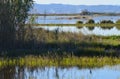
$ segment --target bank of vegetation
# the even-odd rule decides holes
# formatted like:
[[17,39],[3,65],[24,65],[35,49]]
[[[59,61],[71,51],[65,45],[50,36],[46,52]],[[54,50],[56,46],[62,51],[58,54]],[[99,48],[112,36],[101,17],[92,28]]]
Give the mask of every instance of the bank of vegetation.
[[17,56],[34,55],[52,55],[56,54],[62,56],[67,55],[71,55],[71,54],[75,56],[118,56],[119,54],[119,39],[120,37],[118,36],[106,36],[108,37],[102,36],[88,35],[84,35],[81,33],[62,32],[59,32],[59,29],[57,29],[53,31],[46,30],[39,28],[40,29],[36,28],[38,29],[33,29],[32,32],[33,32],[31,35],[31,31],[30,29],[28,29],[26,30],[25,39],[24,45],[21,47],[17,46],[13,48],[15,49],[9,49],[2,53],[1,54],[1,55],[6,56]]

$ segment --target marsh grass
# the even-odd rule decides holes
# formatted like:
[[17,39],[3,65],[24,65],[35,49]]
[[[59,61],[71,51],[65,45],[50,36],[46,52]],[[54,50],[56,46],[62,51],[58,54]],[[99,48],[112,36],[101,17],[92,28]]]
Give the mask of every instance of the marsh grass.
[[57,66],[64,67],[68,67],[77,66],[81,68],[86,68],[101,67],[107,65],[111,65],[109,66],[120,64],[120,58],[114,57],[80,57],[70,56],[60,57],[58,56],[54,57],[50,56],[52,57],[47,56],[49,57],[45,56],[24,56],[26,57],[14,58],[11,59],[9,58],[0,59],[0,68],[9,66],[13,66],[28,67],[43,67],[50,66],[54,66],[59,67]]
[[[41,29],[33,29],[33,35],[35,40],[32,41],[30,37],[29,36],[29,31],[25,30],[27,31],[25,37],[26,45],[25,43],[24,47],[17,49],[17,48],[9,50],[4,51],[1,54],[2,57],[14,57],[30,55],[42,55],[40,56],[47,55],[45,56],[50,55],[58,54],[59,56],[66,55],[64,54],[68,55],[72,54],[76,56],[120,56],[118,55],[120,44],[119,39],[120,37],[118,36],[106,36],[108,37],[102,36],[97,36],[93,35],[87,36],[89,35],[83,35],[82,33],[78,33],[64,32],[48,31]],[[109,52],[106,52],[107,51]]]

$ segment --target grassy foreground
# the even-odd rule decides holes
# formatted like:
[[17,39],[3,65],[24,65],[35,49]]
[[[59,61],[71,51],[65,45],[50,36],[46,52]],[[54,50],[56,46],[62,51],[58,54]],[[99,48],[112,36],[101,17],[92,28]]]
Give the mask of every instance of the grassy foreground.
[[8,66],[13,66],[28,67],[38,67],[53,66],[57,66],[68,67],[77,66],[81,68],[85,68],[88,67],[86,68],[101,67],[107,65],[111,65],[109,66],[120,64],[120,58],[114,57],[77,57],[73,56],[59,57],[58,56],[54,57],[46,57],[36,56],[38,57],[34,56],[25,56],[27,57],[23,57],[16,59],[17,58],[11,59],[6,58],[4,59],[0,59],[0,68],[2,68]]

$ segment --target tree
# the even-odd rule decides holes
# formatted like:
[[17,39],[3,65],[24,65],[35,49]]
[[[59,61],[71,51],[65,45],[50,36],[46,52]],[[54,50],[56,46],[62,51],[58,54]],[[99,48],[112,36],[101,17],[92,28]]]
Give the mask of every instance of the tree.
[[16,40],[23,41],[24,41],[24,39],[25,27],[24,27],[26,20],[28,16],[28,12],[32,6],[33,2],[33,0],[0,0],[0,48],[2,49],[4,49],[8,48],[8,49],[13,47],[14,44],[15,46]]

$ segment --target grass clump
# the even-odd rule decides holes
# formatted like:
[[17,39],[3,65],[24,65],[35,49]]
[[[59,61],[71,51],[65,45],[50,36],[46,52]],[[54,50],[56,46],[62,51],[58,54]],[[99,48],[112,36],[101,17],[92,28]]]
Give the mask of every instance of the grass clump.
[[116,24],[120,24],[120,19],[116,21]]

